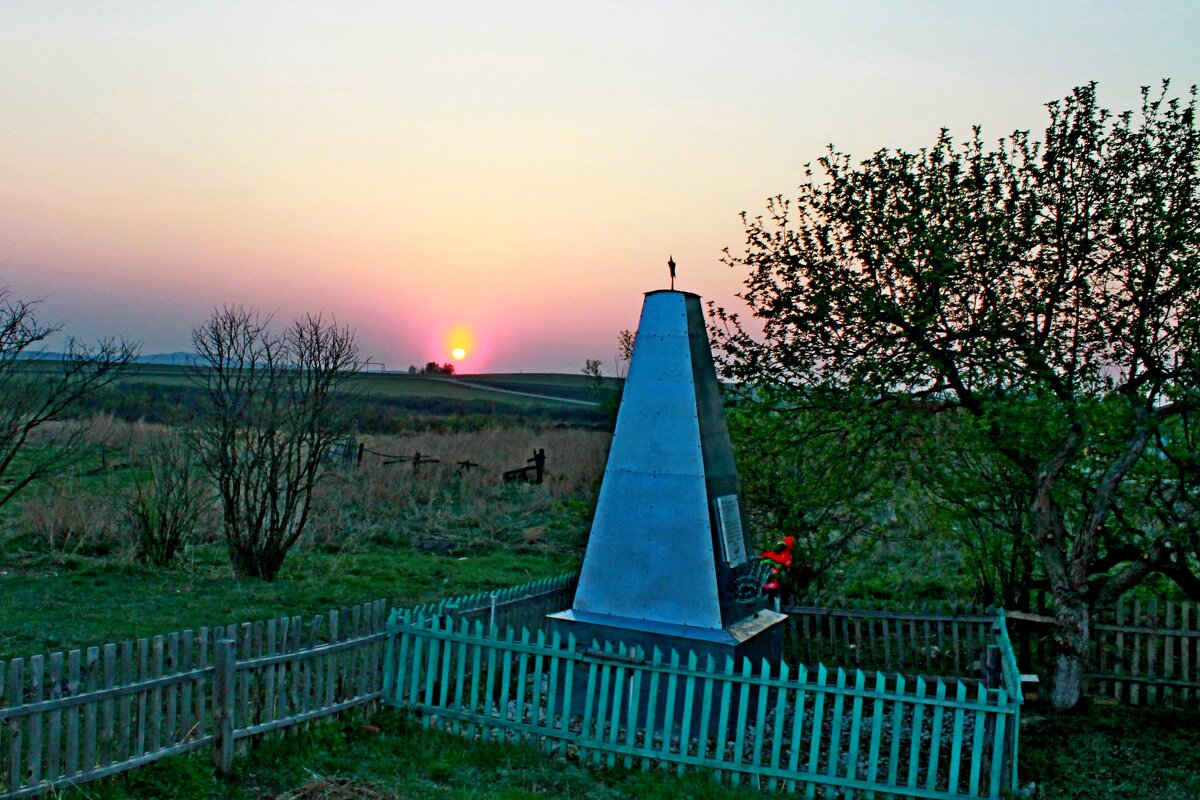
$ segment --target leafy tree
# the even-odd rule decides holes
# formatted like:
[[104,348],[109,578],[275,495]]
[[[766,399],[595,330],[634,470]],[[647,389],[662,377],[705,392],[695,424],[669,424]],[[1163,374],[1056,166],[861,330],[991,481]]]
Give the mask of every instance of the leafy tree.
[[36,303],[15,300],[7,289],[0,289],[0,507],[7,503],[33,482],[55,474],[77,461],[87,449],[83,426],[63,424],[65,420],[100,389],[118,378],[124,368],[136,355],[136,346],[108,339],[90,347],[72,339],[67,342],[67,352],[56,358],[38,358],[31,348],[59,331],[61,326],[43,324],[38,321]]
[[273,580],[307,524],[315,488],[325,472],[322,456],[327,447],[347,434],[350,421],[343,412],[345,385],[362,366],[353,331],[312,315],[303,316],[280,334],[271,330],[271,318],[241,307],[225,306],[192,333],[193,343],[203,365],[194,369],[193,380],[205,389],[207,404],[194,435],[202,466],[215,482],[223,513],[223,532],[235,574]]
[[1051,699],[1061,709],[1078,701],[1092,606],[1110,601],[1171,561],[1180,544],[1164,529],[1121,525],[1118,513],[1157,434],[1200,400],[1197,339],[1200,322],[1200,141],[1195,122],[1196,88],[1184,99],[1169,96],[1166,82],[1159,93],[1144,89],[1141,111],[1113,115],[1098,105],[1094,83],[1049,106],[1049,123],[1040,143],[1022,131],[987,147],[978,129],[962,144],[943,131],[932,146],[918,151],[881,150],[859,165],[833,148],[819,163],[820,178],[810,168],[796,200],[773,199],[765,217],[747,218],[747,249],[727,262],[748,272],[743,297],[763,327],[758,337],[734,315],[716,308],[717,335],[729,375],[747,382],[819,388],[828,398],[845,391],[883,403],[922,402],[931,412],[970,421],[988,457],[1019,473],[1029,517],[1028,536],[1055,600],[1057,652]]
[[623,395],[626,376],[632,357],[636,337],[635,333],[627,329],[619,331],[617,342],[618,351],[614,361],[615,374],[611,381],[606,378],[602,359],[586,359],[581,372],[586,378],[586,387],[596,398],[603,412],[611,421],[615,421]]
[[827,413],[828,403],[820,397],[771,385],[732,386],[726,408],[743,498],[760,547],[767,549],[786,536],[793,536],[793,566],[782,575],[783,595],[787,598],[834,588],[833,571],[860,555],[873,544],[914,526],[908,481],[908,464],[892,456],[893,448],[905,446],[904,420],[872,412],[868,405],[845,395],[837,400],[838,413]]
[[973,585],[973,601],[983,605],[997,605],[1016,610],[1029,610],[1030,590],[1035,587],[1035,558],[1028,501],[1032,490],[1028,478],[981,440],[979,429],[966,414],[934,414],[915,426],[917,435],[911,445],[913,481],[907,488],[917,488],[924,503],[941,512],[935,525],[941,525],[943,535],[958,545],[963,557],[963,566]]

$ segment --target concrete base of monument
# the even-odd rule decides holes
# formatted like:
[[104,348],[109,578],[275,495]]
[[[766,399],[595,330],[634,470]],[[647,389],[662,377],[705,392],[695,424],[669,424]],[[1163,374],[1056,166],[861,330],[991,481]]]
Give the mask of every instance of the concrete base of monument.
[[[778,669],[782,656],[785,614],[763,609],[723,629],[706,629],[571,610],[549,615],[551,629],[564,637],[574,636],[585,657],[575,665],[569,708],[579,714],[596,702],[595,694],[589,699],[587,690],[589,674],[595,668],[600,687],[610,685],[599,670],[606,669],[613,675],[620,669],[628,683],[631,679],[628,668],[631,664],[650,664],[656,647],[661,653],[663,664],[670,662],[672,651],[678,652],[680,665],[687,665],[690,652],[695,652],[702,670],[711,656],[714,673],[724,672],[728,658],[732,658],[734,672],[741,675],[744,660],[748,658],[756,675],[765,659],[773,671]],[[667,707],[671,707],[673,735],[679,735],[685,720],[693,736],[705,727],[709,736],[716,736],[723,691],[716,685],[709,689],[711,713],[704,719],[704,696],[708,680],[678,677],[673,702],[668,701],[668,670],[664,670],[659,680],[656,695],[650,696],[648,675],[643,675],[641,694],[638,701],[637,720],[646,721],[651,704],[655,706],[655,727],[661,734]],[[624,727],[634,710],[629,703],[629,686],[625,686],[621,708],[609,712],[609,723]],[[628,648],[641,648],[641,657],[635,659],[606,652],[604,643],[623,644]],[[732,735],[740,699],[736,690],[731,697],[731,712],[726,724],[728,733]],[[751,720],[757,707],[758,691],[747,686],[748,710]],[[560,688],[559,707],[565,699]],[[559,680],[558,687],[565,687],[565,681]]]

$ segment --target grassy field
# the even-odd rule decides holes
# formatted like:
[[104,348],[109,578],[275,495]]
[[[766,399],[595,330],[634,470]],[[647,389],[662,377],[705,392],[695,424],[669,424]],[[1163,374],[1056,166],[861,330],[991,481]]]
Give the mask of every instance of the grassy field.
[[[116,641],[188,627],[325,611],[331,607],[383,597],[403,605],[546,577],[577,568],[609,436],[599,432],[561,429],[495,429],[482,432],[363,437],[365,445],[381,452],[412,455],[416,451],[441,460],[414,471],[411,464],[384,464],[385,459],[368,454],[361,469],[334,471],[320,488],[306,537],[289,556],[278,579],[270,583],[236,579],[229,568],[211,510],[199,541],[187,549],[178,568],[160,569],[137,564],[119,500],[143,467],[139,453],[159,427],[98,421],[110,446],[108,471],[97,471],[93,460],[82,465],[78,474],[34,489],[2,511],[0,553],[0,658]],[[501,472],[524,464],[535,446],[546,449],[548,476],[544,485],[503,484]],[[454,462],[467,459],[482,465],[460,476]]]
[[[360,431],[372,433],[424,430],[480,430],[500,425],[531,428],[553,426],[611,430],[613,420],[610,411],[595,404],[615,395],[615,391],[599,393],[589,389],[584,375],[500,374],[449,376],[430,376],[395,373],[363,372],[348,383],[348,409]],[[196,416],[202,406],[203,388],[191,379],[191,368],[180,365],[133,364],[116,383],[103,389],[82,405],[85,416],[110,414],[122,419],[181,425]],[[54,368],[47,362],[29,362],[23,367],[31,372]]]
[[[351,381],[351,388],[368,396],[386,398],[411,397],[474,401],[478,400],[497,401],[519,405],[555,405],[555,398],[571,400],[593,400],[587,377],[583,375],[544,373],[496,373],[464,374],[451,376],[411,375],[405,372],[381,372],[363,371]],[[191,385],[190,375],[195,369],[181,365],[159,364],[132,364],[124,373],[119,382],[121,386],[187,387]],[[489,391],[484,386],[520,391],[543,396],[539,398]],[[49,369],[48,365],[41,362],[30,362],[29,369]]]

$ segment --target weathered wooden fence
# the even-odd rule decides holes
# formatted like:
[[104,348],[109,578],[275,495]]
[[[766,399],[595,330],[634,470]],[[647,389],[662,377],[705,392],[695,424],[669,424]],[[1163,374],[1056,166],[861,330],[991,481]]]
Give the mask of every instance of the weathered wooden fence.
[[421,607],[420,613],[444,615],[456,620],[483,621],[487,627],[543,629],[547,627],[547,615],[571,607],[578,577],[575,573],[554,578],[541,580],[513,587],[443,600],[438,603]]
[[[1121,600],[1113,607],[1096,609],[1091,618],[1092,640],[1083,690],[1089,695],[1110,698],[1124,704],[1200,707],[1200,603]],[[1019,659],[1024,669],[1038,672],[1048,681],[1053,667],[1053,602],[1043,593],[1038,593],[1031,604],[1035,612],[1011,612]]]
[[860,607],[833,608],[807,605],[797,605],[781,608],[790,617],[785,634],[785,656],[789,660],[807,664],[821,663],[845,667],[939,676],[960,677],[978,673],[981,655],[989,644],[995,644],[994,626],[996,615],[976,608],[945,608],[902,611]]
[[709,769],[736,785],[744,781],[763,788],[805,791],[806,797],[858,796],[877,792],[907,797],[940,798],[1000,797],[1003,790],[1017,788],[1016,762],[1021,700],[1020,683],[1002,615],[989,619],[990,645],[1002,653],[997,689],[969,679],[915,677],[872,671],[806,666],[700,663],[694,654],[648,652],[619,645],[577,642],[543,630],[501,628],[427,608],[393,612],[384,681],[385,702],[419,711],[425,724],[486,740],[527,740],[550,752],[573,753],[595,764]]
[[295,617],[184,631],[146,639],[0,663],[0,798],[26,797],[125,771],[170,755],[209,747],[218,766],[229,767],[238,742],[375,702],[380,698],[387,603],[376,601],[305,620]]
[[[971,611],[951,614],[793,607],[786,666],[763,671],[762,666],[702,663],[684,654],[648,653],[558,640],[546,630],[545,614],[571,606],[576,576],[565,577],[462,597],[395,614],[389,632],[382,600],[306,620],[296,617],[199,629],[78,651],[0,662],[0,798],[26,797],[128,770],[169,755],[204,750],[227,769],[237,748],[260,736],[386,699],[421,709],[427,723],[490,738],[534,738],[550,751],[572,750],[597,763],[709,768],[737,783],[805,791],[808,797],[876,791],[928,798],[995,797],[999,787],[1015,787],[1021,697],[1019,677],[1003,619]],[[981,662],[998,664],[986,681],[969,677]]]
[[1093,627],[1093,655],[1090,673],[1086,676],[1090,693],[1112,697],[1121,702],[1136,705],[1200,706],[1200,604],[1188,602],[1144,603],[1136,601],[1118,604],[1113,610],[1099,613]]

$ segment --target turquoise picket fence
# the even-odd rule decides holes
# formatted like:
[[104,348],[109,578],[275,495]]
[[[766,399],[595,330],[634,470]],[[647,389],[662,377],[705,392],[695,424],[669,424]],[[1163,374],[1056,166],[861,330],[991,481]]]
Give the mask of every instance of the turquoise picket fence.
[[1019,677],[1002,613],[994,619],[994,642],[1001,654],[1001,686],[991,687],[971,678],[926,677],[809,665],[701,661],[694,653],[647,651],[614,643],[580,642],[540,628],[512,627],[454,614],[485,607],[477,597],[392,612],[384,670],[384,702],[419,713],[425,725],[483,740],[520,740],[583,762],[633,768],[706,769],[732,784],[805,793],[806,797],[996,798],[1018,786],[1016,763],[1021,701]]

